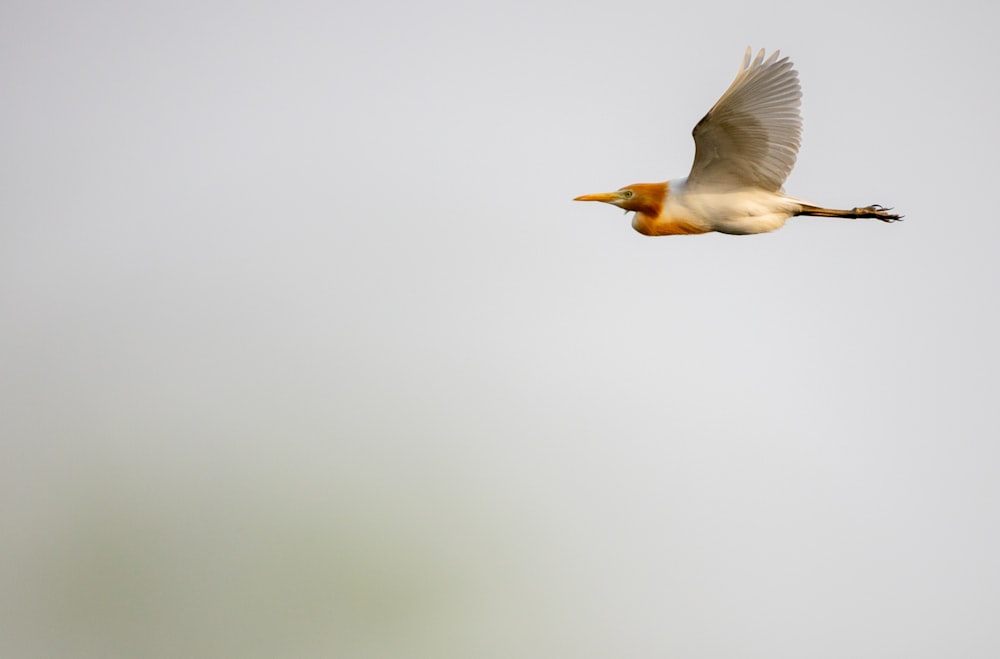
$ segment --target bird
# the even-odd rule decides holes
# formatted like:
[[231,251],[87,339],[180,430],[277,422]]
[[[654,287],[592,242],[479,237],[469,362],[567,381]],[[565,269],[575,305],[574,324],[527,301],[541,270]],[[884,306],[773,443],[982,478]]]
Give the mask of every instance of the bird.
[[879,204],[845,210],[827,208],[786,195],[782,187],[796,161],[802,135],[801,100],[802,94],[797,71],[788,57],[780,58],[780,50],[767,57],[763,48],[754,56],[748,46],[734,81],[692,131],[696,149],[693,165],[687,177],[656,183],[636,183],[611,192],[578,196],[573,200],[604,202],[634,213],[632,223],[633,229],[647,236],[699,234],[714,232],[737,235],[758,234],[780,229],[789,218],[796,216],[839,218],[872,218],[889,223],[901,220],[902,216]]

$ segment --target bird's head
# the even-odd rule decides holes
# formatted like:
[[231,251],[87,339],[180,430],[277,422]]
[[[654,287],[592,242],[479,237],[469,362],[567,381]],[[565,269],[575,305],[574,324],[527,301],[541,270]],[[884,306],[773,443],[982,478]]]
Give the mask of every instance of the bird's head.
[[576,197],[575,201],[598,201],[617,206],[627,211],[634,211],[654,218],[659,216],[664,201],[667,195],[668,187],[666,183],[637,183],[622,188],[613,192],[589,194]]

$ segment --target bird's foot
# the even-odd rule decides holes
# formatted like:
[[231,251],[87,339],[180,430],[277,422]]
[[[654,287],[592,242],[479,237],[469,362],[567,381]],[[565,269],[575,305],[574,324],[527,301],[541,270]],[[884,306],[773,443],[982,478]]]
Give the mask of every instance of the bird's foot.
[[852,209],[858,218],[874,218],[889,223],[903,220],[903,215],[891,213],[891,209],[878,204],[874,204],[867,207]]

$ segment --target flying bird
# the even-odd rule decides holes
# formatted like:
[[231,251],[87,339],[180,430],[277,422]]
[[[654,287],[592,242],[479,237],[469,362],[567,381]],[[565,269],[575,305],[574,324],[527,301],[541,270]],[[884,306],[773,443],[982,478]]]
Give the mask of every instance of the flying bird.
[[578,196],[576,201],[600,201],[634,212],[632,227],[640,233],[649,236],[708,233],[749,234],[768,232],[781,228],[789,217],[798,216],[877,219],[887,223],[902,220],[901,216],[878,204],[846,210],[824,208],[784,194],[782,186],[794,166],[800,145],[802,126],[800,108],[802,95],[797,73],[788,57],[779,59],[780,50],[766,58],[762,48],[753,59],[748,47],[734,82],[692,131],[697,151],[689,177],[657,183],[637,183],[612,192]]

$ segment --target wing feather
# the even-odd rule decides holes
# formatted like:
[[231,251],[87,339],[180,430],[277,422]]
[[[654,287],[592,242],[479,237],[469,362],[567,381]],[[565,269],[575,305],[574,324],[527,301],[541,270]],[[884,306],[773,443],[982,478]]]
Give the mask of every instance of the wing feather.
[[696,154],[688,181],[691,186],[756,187],[778,192],[794,166],[801,139],[801,90],[797,73],[788,57],[778,59],[781,51],[775,51],[766,60],[763,49],[751,60],[751,49],[747,48],[740,70],[732,84],[694,129],[693,134],[696,145]]

